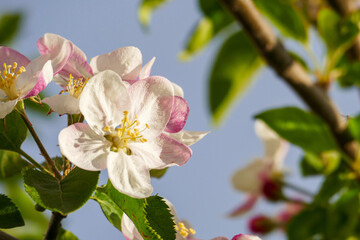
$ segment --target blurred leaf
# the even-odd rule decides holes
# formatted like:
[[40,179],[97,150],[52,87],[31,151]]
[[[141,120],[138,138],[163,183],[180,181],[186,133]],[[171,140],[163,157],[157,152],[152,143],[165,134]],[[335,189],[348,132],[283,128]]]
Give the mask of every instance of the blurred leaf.
[[350,62],[347,60],[343,60],[343,62],[339,68],[339,69],[342,73],[340,77],[338,79],[340,86],[345,87],[350,87],[354,85],[357,85],[355,86],[360,87],[360,77],[359,79],[360,73],[360,62],[356,61]]
[[74,234],[69,231],[65,230],[66,229],[61,228],[56,239],[57,240],[78,240],[78,239]]
[[29,163],[22,159],[19,154],[15,152],[9,151],[0,150],[0,179],[3,179],[8,178],[21,173],[22,168],[29,166]]
[[[29,98],[24,100],[24,103],[26,107],[26,110],[29,110],[36,114],[46,114],[49,112],[50,108],[47,104],[43,103],[41,104],[31,101]],[[38,96],[42,99],[49,95],[46,93],[46,89],[42,91],[41,91]]]
[[12,228],[22,226],[25,224],[20,212],[17,207],[12,201],[12,200],[5,195],[1,194],[0,195],[0,228]]
[[322,170],[324,169],[324,165],[320,157],[315,154],[307,152],[303,157],[301,160],[300,164],[301,170],[303,176],[312,176],[322,174]]
[[31,168],[28,168],[23,171],[24,182],[26,191],[36,203],[45,208],[50,210],[59,212],[65,215],[78,209],[91,197],[96,188],[100,172],[98,171],[87,171],[79,168],[75,168],[66,176],[60,181],[59,181],[54,177],[50,175]]
[[348,123],[348,128],[352,136],[359,142],[360,142],[360,115],[357,116],[353,118],[350,118],[349,122]]
[[221,5],[218,1],[219,0],[198,0],[198,4],[200,8],[200,9],[205,16],[211,16],[217,13],[217,12],[224,11],[224,12],[226,11]]
[[315,153],[319,153],[330,150],[336,150],[336,143],[327,125],[320,118],[313,114],[294,107],[286,107],[282,108],[269,110],[259,114],[255,117],[262,120],[280,136],[291,143],[297,145],[307,151]]
[[165,169],[151,169],[150,172],[150,176],[154,178],[162,178],[165,174],[167,172],[168,168],[163,168]]
[[185,49],[181,52],[179,57],[183,61],[187,61],[203,48],[220,32],[232,23],[234,20],[228,13],[220,8],[221,9],[215,12],[204,17],[197,23],[197,25],[192,32],[190,37],[188,38],[187,43]]
[[[97,188],[97,191],[107,195],[109,199],[114,203],[131,219],[141,235],[145,239],[158,239],[175,240],[176,236],[175,235],[174,222],[168,206],[160,196],[151,196],[147,198],[141,199],[136,199],[121,193],[114,188],[110,181],[108,181],[107,185]],[[96,196],[105,196],[103,195],[96,194]],[[109,200],[105,201],[109,202]]]
[[146,27],[150,24],[151,17],[154,10],[155,10],[164,4],[170,1],[171,0],[142,0],[142,1],[138,9],[138,18],[141,24]]
[[123,213],[123,212],[119,206],[104,192],[102,191],[96,191],[94,196],[91,198],[98,202],[104,214],[110,223],[119,230],[121,231],[121,221]]
[[[314,207],[310,206],[312,207],[307,208],[291,219],[287,225],[286,230],[287,236],[289,240],[312,240],[314,236],[324,233],[326,227],[327,213],[325,208],[318,207]],[[326,239],[324,238],[318,238],[321,239]]]
[[307,42],[307,27],[305,22],[299,11],[296,11],[289,1],[285,0],[254,0],[254,2],[261,12],[270,19],[270,20],[279,30],[283,35],[289,37],[293,38],[302,42]]
[[333,196],[337,193],[343,188],[347,185],[347,181],[344,180],[339,177],[340,174],[337,172],[334,173],[326,177],[320,188],[320,189],[314,199],[314,202],[319,205],[328,205],[328,204]]
[[8,44],[13,41],[14,38],[18,33],[20,29],[22,18],[22,14],[20,13],[5,13],[7,14],[3,14],[0,18],[0,45],[4,45]]
[[225,41],[217,56],[211,72],[209,83],[209,91],[210,105],[213,121],[215,124],[219,124],[236,100],[247,88],[250,84],[253,77],[261,65],[261,59],[253,45],[243,31],[240,31]]
[[0,149],[16,151],[19,151],[21,145],[26,138],[27,134],[27,128],[21,117],[16,111],[12,111],[11,113],[7,115],[4,119],[0,119]]

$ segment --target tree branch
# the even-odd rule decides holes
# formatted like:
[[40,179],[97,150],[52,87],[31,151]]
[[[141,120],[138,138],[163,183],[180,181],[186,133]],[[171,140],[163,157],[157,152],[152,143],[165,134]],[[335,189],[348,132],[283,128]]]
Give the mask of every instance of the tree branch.
[[281,42],[276,36],[268,23],[256,8],[252,0],[217,0],[221,2],[243,27],[246,32],[268,64],[273,68],[282,79],[289,84],[291,88],[297,92],[297,93],[309,107],[309,108],[321,117],[329,126],[339,145],[345,153],[354,159],[356,155],[356,143],[346,131],[346,122],[324,90],[313,83],[305,69],[296,61],[291,56],[286,50]]
[[66,217],[61,214],[57,212],[53,212],[49,224],[47,231],[45,235],[44,240],[56,240],[56,239],[61,227],[61,223],[62,219]]

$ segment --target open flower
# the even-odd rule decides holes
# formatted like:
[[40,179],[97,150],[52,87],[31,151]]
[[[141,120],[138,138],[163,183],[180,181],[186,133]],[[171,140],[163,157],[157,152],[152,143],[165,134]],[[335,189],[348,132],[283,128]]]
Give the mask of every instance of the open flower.
[[282,139],[263,122],[259,120],[256,120],[255,125],[255,130],[258,136],[264,141],[265,153],[263,157],[254,159],[252,162],[245,167],[235,172],[232,178],[234,188],[240,191],[247,193],[248,197],[246,201],[230,213],[230,216],[237,216],[251,209],[257,201],[258,197],[264,193],[264,192],[274,194],[274,196],[279,193],[273,191],[277,189],[282,189],[276,187],[276,182],[273,180],[282,175],[282,165],[288,146],[286,142]]
[[138,81],[130,86],[115,72],[108,70],[95,75],[84,89],[80,101],[80,109],[88,124],[80,123],[72,125],[61,131],[59,135],[59,143],[61,151],[71,162],[83,169],[95,171],[107,168],[111,182],[121,192],[133,197],[140,198],[148,197],[152,192],[150,181],[149,169],[159,169],[175,165],[181,166],[186,163],[192,154],[191,148],[171,137],[162,133],[170,117],[173,101],[173,88],[167,79],[159,77],[153,77]]

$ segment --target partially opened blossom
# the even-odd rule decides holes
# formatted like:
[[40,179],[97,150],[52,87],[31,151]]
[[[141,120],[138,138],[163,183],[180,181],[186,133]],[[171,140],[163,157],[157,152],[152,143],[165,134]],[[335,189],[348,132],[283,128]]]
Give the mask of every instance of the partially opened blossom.
[[253,235],[240,234],[235,236],[231,239],[234,240],[262,240],[258,237]]
[[59,133],[59,143],[61,151],[71,162],[81,168],[92,171],[101,170],[107,168],[110,180],[119,191],[133,197],[142,198],[150,196],[152,192],[150,181],[149,169],[159,169],[176,165],[180,166],[186,163],[192,154],[191,148],[162,132],[170,118],[174,95],[173,87],[167,79],[159,77],[151,77],[144,80],[140,80],[130,86],[115,72],[107,70],[92,77],[83,91],[79,106],[88,124],[78,123],[70,126]]
[[276,188],[277,181],[273,181],[282,175],[282,166],[284,158],[288,148],[287,143],[283,140],[263,122],[258,119],[255,123],[255,130],[257,134],[262,140],[264,142],[265,152],[264,156],[260,158],[256,158],[245,167],[235,172],[232,178],[232,181],[234,188],[242,192],[247,193],[247,200],[231,212],[230,216],[237,216],[250,210],[254,206],[258,199],[258,197],[265,193],[273,194],[269,198],[278,196],[282,193],[274,191],[275,189],[281,190],[281,188]]
[[70,56],[72,50],[70,44],[66,41],[62,43],[61,49],[57,49],[51,54],[45,54],[31,61],[26,57],[17,51],[7,47],[0,47],[0,118],[3,118],[12,111],[18,101],[27,98],[37,95],[41,91],[43,90],[52,79],[54,74],[61,70]]

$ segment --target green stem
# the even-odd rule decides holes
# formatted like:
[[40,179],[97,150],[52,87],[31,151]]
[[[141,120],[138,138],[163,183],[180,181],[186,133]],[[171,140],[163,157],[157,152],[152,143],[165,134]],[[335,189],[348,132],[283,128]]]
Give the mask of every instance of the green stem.
[[37,145],[41,153],[45,159],[47,163],[48,164],[55,175],[56,178],[60,180],[63,178],[57,169],[54,162],[49,155],[43,145],[41,141],[37,135],[31,123],[24,112],[22,113],[20,113],[20,115],[24,121],[31,134]]
[[32,164],[42,171],[46,173],[48,173],[44,167],[40,164],[34,160],[34,159],[21,149],[18,152],[23,156]]

